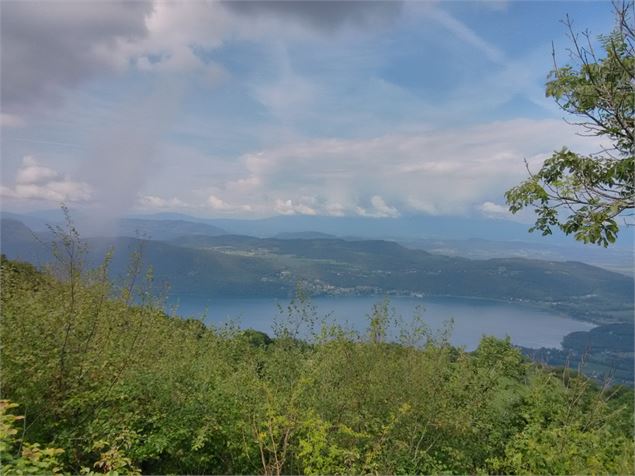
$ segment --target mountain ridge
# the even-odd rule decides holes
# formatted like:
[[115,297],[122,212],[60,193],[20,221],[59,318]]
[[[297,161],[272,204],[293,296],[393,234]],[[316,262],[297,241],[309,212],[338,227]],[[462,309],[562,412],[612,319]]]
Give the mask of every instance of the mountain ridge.
[[[420,250],[411,250],[396,243],[383,240],[348,241],[339,239],[278,239],[231,235],[210,236],[195,235],[176,238],[171,241],[142,240],[128,237],[110,238],[87,238],[89,264],[94,266],[100,262],[111,247],[115,248],[111,266],[113,275],[124,276],[135,249],[143,248],[145,266],[152,265],[158,289],[169,283],[173,293],[212,296],[260,296],[289,297],[299,281],[312,294],[343,295],[358,294],[441,295],[486,298],[539,305],[583,319],[598,322],[622,322],[632,320],[633,296],[633,282],[632,278],[579,262],[544,261],[521,258],[501,258],[481,260],[436,255]],[[12,259],[21,259],[41,265],[51,261],[50,250],[42,243],[45,239],[31,232],[24,224],[2,220],[2,252]]]

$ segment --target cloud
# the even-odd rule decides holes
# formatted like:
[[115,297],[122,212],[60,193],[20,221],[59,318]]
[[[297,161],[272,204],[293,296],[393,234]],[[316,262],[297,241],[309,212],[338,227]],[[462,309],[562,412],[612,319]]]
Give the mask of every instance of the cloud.
[[184,202],[178,198],[174,197],[167,199],[163,198],[153,195],[142,195],[140,194],[138,198],[138,203],[142,208],[159,209],[171,209],[187,207],[188,205]]
[[231,23],[224,8],[216,2],[184,2],[120,1],[112,2],[40,1],[13,2],[3,2],[1,19],[2,59],[2,86],[1,93],[4,110],[12,114],[22,114],[61,103],[69,92],[91,79],[99,79],[135,69],[159,74],[197,73],[206,85],[214,85],[228,75],[221,65],[204,58],[199,52],[219,47]]
[[384,200],[381,196],[375,195],[370,198],[371,208],[364,208],[360,206],[355,207],[355,211],[358,215],[362,216],[380,218],[389,217],[394,218],[400,216],[399,211],[395,208],[387,205]]
[[196,206],[192,208],[197,208],[205,210],[209,210],[211,208],[214,212],[227,213],[234,213],[239,212],[243,213],[247,212],[248,213],[253,210],[250,205],[238,204],[232,204],[228,203],[224,200],[213,194],[208,196],[206,203]]
[[[80,144],[79,183],[57,174],[58,165],[23,164],[11,186],[2,188],[4,196],[82,196],[68,183],[91,185],[83,191],[106,210],[121,214],[134,205],[150,209],[189,209],[221,214],[303,214],[393,216],[409,213],[493,213],[503,191],[524,177],[523,157],[537,164],[559,146],[582,144],[561,121],[506,121],[462,128],[458,124],[496,116],[495,110],[520,95],[543,98],[541,52],[505,59],[502,50],[435,3],[423,4],[410,26],[424,29],[436,23],[448,31],[429,29],[451,45],[466,45],[458,53],[475,56],[489,70],[441,91],[449,97],[436,97],[437,87],[413,88],[383,73],[393,67],[387,56],[404,56],[401,30],[391,36],[376,33],[403,13],[400,2],[152,2],[5,2],[2,18],[3,128],[33,123],[29,147],[55,145],[56,130],[39,129],[33,104],[54,104],[70,92],[77,95],[72,111],[80,111],[81,121],[63,109],[58,118],[89,124],[83,130],[65,126],[63,139]],[[232,88],[187,101],[187,114],[181,114],[182,96],[201,89],[191,87],[192,77],[213,86],[233,75]],[[100,85],[98,92],[78,88],[88,80],[128,72],[133,81]],[[139,94],[123,106],[115,104],[120,90],[151,85],[148,99]],[[412,36],[413,49],[430,49],[427,35]],[[187,120],[197,124],[196,135],[182,129]],[[442,79],[434,68],[422,75]],[[93,138],[80,135],[87,130],[98,131]],[[452,57],[450,63],[461,64],[461,57]],[[190,153],[176,152],[177,145]],[[60,156],[59,161],[78,160]]]
[[116,54],[121,45],[146,35],[145,15],[152,10],[152,4],[145,2],[113,2],[37,1],[21,2],[3,2],[1,20],[2,56],[1,60],[2,78],[1,92],[4,109],[12,112],[19,111],[33,104],[58,102],[65,91],[105,72],[113,72],[125,65]]
[[184,200],[178,197],[174,197],[167,198],[156,195],[149,195],[139,194],[136,203],[136,209],[151,211],[163,210],[176,210],[188,212],[193,212],[198,214],[211,212],[215,214],[233,214],[237,213],[248,214],[254,211],[250,205],[240,204],[231,204],[211,193],[205,200]]
[[219,64],[213,61],[203,53],[222,47],[225,37],[231,32],[233,22],[223,7],[216,2],[167,2],[157,1],[146,18],[147,33],[141,40],[127,44],[124,53],[137,68],[142,71],[166,74],[196,73],[209,85],[214,85],[228,76],[228,72]]
[[495,200],[501,200],[504,192],[526,176],[523,158],[535,169],[555,150],[566,144],[580,152],[598,150],[599,142],[576,136],[570,126],[557,120],[536,120],[518,119],[468,127],[389,134],[366,139],[320,139],[297,142],[244,155],[240,159],[244,168],[244,176],[233,180],[212,183],[223,202],[249,204],[255,214],[295,214],[389,216],[412,213],[441,214],[466,214],[475,210],[493,216],[503,216],[503,209]]
[[282,122],[291,122],[304,115],[313,109],[314,104],[319,95],[315,84],[309,80],[296,73],[292,68],[286,51],[282,48],[278,48],[277,61],[277,80],[272,83],[264,83],[260,82],[252,86],[253,95],[274,117]]
[[54,179],[58,178],[59,174],[51,169],[41,165],[31,156],[27,156],[23,158],[22,166],[18,171],[16,181],[19,184],[38,184],[45,183]]
[[[265,50],[281,45],[288,47],[323,48],[333,38],[333,31],[348,27],[376,36],[380,25],[393,25],[402,14],[403,3],[398,1],[374,2],[347,1],[327,2],[282,1],[226,2],[212,1],[178,2],[149,1],[110,2],[36,1],[4,3],[2,19],[2,96],[4,113],[27,118],[44,107],[58,104],[84,82],[133,71],[164,76],[185,76],[212,87],[230,77],[233,61],[218,59],[214,53],[229,42],[247,40],[254,44],[265,45]],[[260,76],[251,92],[274,116],[293,123],[299,110],[314,108],[316,97],[324,98],[324,91],[306,76],[290,67],[275,69],[280,72],[277,83]],[[458,38],[477,47],[492,59],[500,60],[502,53],[464,24],[436,5],[421,9],[423,13],[446,27]],[[320,45],[310,42],[320,37]]]
[[267,0],[249,1],[229,1],[222,2],[228,9],[240,15],[253,18],[259,16],[279,18],[283,20],[297,21],[317,30],[331,32],[345,26],[364,27],[370,27],[387,22],[393,19],[400,13],[403,2],[399,1],[375,1],[369,2],[344,0],[319,2],[321,1],[271,1]]
[[207,201],[211,208],[217,210],[226,210],[231,207],[223,200],[214,195],[210,195]]
[[[180,184],[171,189],[179,198],[179,202],[168,199],[143,202],[146,208],[184,208],[201,215],[248,216],[269,216],[278,214],[386,217],[423,213],[433,215],[467,215],[472,214],[511,219],[504,206],[504,192],[526,178],[524,158],[535,171],[545,159],[565,144],[576,151],[587,153],[599,150],[601,144],[597,139],[577,136],[574,128],[559,120],[540,120],[516,119],[478,125],[437,129],[426,127],[366,138],[297,140],[283,145],[269,147],[235,157],[207,157],[198,164],[197,169],[190,169],[191,181],[195,175],[199,186],[186,193]],[[168,180],[147,195],[161,196],[171,188]],[[186,177],[179,177],[180,183],[188,183]]]
[[215,1],[181,2],[146,1],[89,2],[36,0],[25,2],[12,1],[3,3],[1,22],[2,57],[1,68],[3,73],[1,95],[6,114],[22,114],[36,108],[58,104],[70,90],[89,80],[135,69],[159,74],[196,73],[206,82],[213,85],[229,75],[226,69],[206,53],[221,47],[228,38],[275,38],[286,32],[305,32],[312,27],[321,30],[339,27],[346,24],[365,26],[385,21],[401,9],[400,2],[222,2]]
[[[388,217],[420,213],[437,215],[478,213],[485,216],[507,218],[508,214],[502,202],[504,191],[527,177],[523,159],[527,159],[532,169],[536,170],[552,151],[566,145],[582,153],[597,151],[600,145],[597,139],[577,136],[570,126],[558,120],[509,120],[475,126],[435,129],[424,128],[366,138],[300,140],[280,146],[266,148],[233,158],[208,157],[198,165],[206,170],[218,170],[198,181],[203,187],[186,193],[181,185],[171,190],[169,181],[153,191],[147,172],[153,168],[152,149],[154,133],[164,124],[147,125],[148,115],[166,117],[158,111],[146,111],[137,119],[150,128],[146,131],[132,126],[138,122],[122,123],[122,130],[134,131],[134,136],[141,136],[141,145],[115,130],[110,140],[114,148],[101,147],[109,153],[97,154],[90,166],[92,175],[79,175],[87,181],[72,179],[32,157],[25,157],[16,174],[14,185],[2,187],[2,196],[6,198],[97,202],[121,213],[132,205],[147,210],[173,210],[190,211],[202,215],[247,216],[268,216],[277,214]],[[125,207],[115,199],[109,195],[126,198]],[[188,183],[187,175],[179,177],[179,183]],[[191,177],[200,173],[194,169],[188,169]],[[135,159],[140,153],[150,161]],[[145,193],[138,195],[139,188],[149,189]]]
[[18,170],[15,183],[13,187],[1,186],[0,195],[5,198],[17,199],[42,200],[53,202],[84,202],[91,199],[92,191],[89,185],[83,182],[75,181],[41,164],[30,155],[23,158],[22,165]]
[[427,10],[428,15],[446,28],[458,38],[481,51],[493,62],[498,63],[502,63],[505,59],[504,53],[497,47],[488,42],[465,24],[446,11],[439,8],[431,8]]
[[511,216],[511,212],[509,210],[506,206],[500,205],[490,201],[486,201],[481,204],[478,208],[482,214],[488,217],[495,218],[507,217]]
[[284,200],[280,199],[276,199],[274,207],[274,211],[279,214],[284,215],[293,215],[297,214],[306,215],[317,215],[316,210],[305,204],[296,202],[290,199]]
[[5,128],[15,128],[22,127],[26,125],[24,119],[17,115],[13,114],[4,113],[0,113],[0,127]]
[[[13,117],[41,117],[41,110],[57,104],[71,91],[90,79],[102,78],[136,69],[145,75],[154,74],[155,78],[142,78],[148,94],[136,94],[124,103],[110,102],[109,98],[99,98],[100,107],[104,106],[107,114],[85,136],[81,136],[83,124],[78,127],[78,141],[85,143],[79,172],[82,180],[91,185],[92,197],[101,208],[99,221],[112,220],[134,205],[147,180],[160,165],[157,154],[181,107],[183,94],[195,82],[212,87],[227,76],[224,68],[213,61],[207,60],[204,51],[220,46],[225,33],[224,20],[227,15],[217,2],[34,2],[7,2],[8,9],[3,4],[2,27],[3,52],[2,61],[3,80],[2,85],[3,121],[16,122]],[[62,109],[62,121],[67,120]]]

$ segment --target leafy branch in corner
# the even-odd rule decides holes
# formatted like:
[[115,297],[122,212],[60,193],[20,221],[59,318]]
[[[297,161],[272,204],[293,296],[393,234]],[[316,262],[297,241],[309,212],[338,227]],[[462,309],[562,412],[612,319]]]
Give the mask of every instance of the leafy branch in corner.
[[516,213],[527,207],[533,207],[537,218],[530,231],[540,230],[543,235],[550,235],[554,226],[584,242],[607,246],[616,240],[619,229],[618,220],[632,215],[635,205],[635,32],[632,26],[634,5],[633,1],[614,4],[616,26],[610,34],[598,36],[604,54],[597,53],[590,32],[576,33],[569,17],[564,20],[572,45],[568,52],[573,64],[562,66],[557,65],[554,48],[554,65],[546,85],[546,96],[553,98],[561,109],[577,119],[568,122],[582,130],[581,135],[606,138],[611,145],[602,147],[598,153],[583,155],[565,148],[555,152],[543,164],[539,171],[532,173],[527,166],[529,177],[522,183],[506,192],[505,196],[511,212]]

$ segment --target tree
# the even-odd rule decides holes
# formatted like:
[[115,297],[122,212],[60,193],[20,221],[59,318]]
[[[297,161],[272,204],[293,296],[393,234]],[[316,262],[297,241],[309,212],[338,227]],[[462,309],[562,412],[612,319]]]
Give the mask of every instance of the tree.
[[558,66],[554,52],[554,69],[550,72],[546,86],[546,96],[553,98],[562,110],[576,118],[572,124],[583,129],[582,135],[605,137],[611,144],[595,154],[583,155],[564,148],[553,153],[536,174],[529,171],[529,178],[505,194],[510,211],[515,213],[526,207],[534,207],[537,217],[530,231],[539,230],[544,235],[551,234],[553,226],[559,228],[566,234],[573,234],[578,241],[606,246],[614,242],[619,231],[618,220],[631,214],[635,206],[634,149],[635,125],[635,31],[632,25],[634,5],[632,0],[614,4],[616,26],[610,34],[597,37],[603,52],[597,54],[590,32],[576,33],[569,17],[564,20],[573,46],[569,50],[572,65]]

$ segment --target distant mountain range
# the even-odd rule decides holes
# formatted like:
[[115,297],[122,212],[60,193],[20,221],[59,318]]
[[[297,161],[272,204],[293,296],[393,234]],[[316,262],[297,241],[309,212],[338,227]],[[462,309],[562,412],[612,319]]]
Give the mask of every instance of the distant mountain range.
[[128,218],[117,221],[117,226],[115,230],[116,236],[135,237],[145,236],[149,239],[162,241],[169,240],[186,235],[198,235],[215,236],[228,234],[228,232],[216,226],[208,224],[181,220],[154,220]]
[[[546,246],[559,245],[585,250],[590,248],[557,231],[551,236],[544,237],[537,233],[528,233],[529,225],[501,219],[475,218],[452,216],[413,215],[394,218],[344,217],[296,215],[284,215],[260,219],[206,219],[179,213],[159,213],[146,215],[134,215],[126,218],[147,221],[163,221],[195,223],[210,225],[224,230],[228,233],[261,237],[272,237],[282,233],[303,233],[309,231],[341,237],[354,237],[378,239],[401,240],[423,239],[432,240],[455,240],[478,239],[492,241],[498,241],[535,243]],[[44,223],[61,222],[63,218],[60,209],[22,214],[2,212],[2,217],[17,219],[38,232]],[[632,249],[635,236],[633,227],[621,226],[618,242],[611,248],[623,248]],[[72,211],[73,218],[80,228],[86,212]]]
[[550,244],[535,242],[507,241],[494,241],[479,239],[453,240],[433,239],[403,239],[398,242],[408,248],[425,250],[432,253],[453,256],[459,256],[474,259],[487,259],[499,257],[510,257],[558,261],[578,261],[621,273],[632,277],[634,273],[634,248],[616,247],[610,247],[606,248],[594,245],[581,245],[575,243],[563,244]]
[[[119,220],[105,232],[108,236],[135,237],[141,237],[154,240],[170,240],[179,236],[199,234],[213,236],[228,234],[228,232],[214,225],[190,220],[176,219],[169,219],[159,220],[135,218],[124,218]],[[48,230],[48,224],[59,224],[63,222],[63,216],[58,213],[52,214],[51,220],[35,215],[23,215],[6,212],[2,212],[2,219],[14,220],[21,222],[33,230],[39,232]],[[83,215],[79,215],[79,221],[74,218],[81,232],[86,231],[89,237],[92,230],[82,230]]]
[[273,238],[282,239],[334,239],[338,238],[337,236],[330,234],[313,231],[306,231],[302,232],[284,232],[276,234]]
[[[404,247],[397,243],[383,240],[345,240],[322,236],[302,237],[262,238],[240,235],[223,235],[197,234],[173,237],[181,225],[180,220],[172,220],[176,227],[164,233],[156,223],[150,229],[163,233],[164,241],[124,237],[108,238],[104,237],[86,238],[89,264],[98,264],[110,247],[115,249],[111,269],[114,278],[124,275],[133,251],[142,246],[144,263],[153,267],[158,289],[168,282],[174,295],[222,296],[289,296],[298,282],[313,294],[398,294],[464,296],[530,303],[566,313],[578,318],[602,322],[633,321],[633,279],[622,275],[577,262],[542,261],[518,258],[503,258],[480,260],[443,256]],[[16,219],[3,219],[1,223],[1,249],[8,257],[43,265],[51,261],[50,234],[35,232]],[[204,231],[214,233],[223,231],[205,226]]]
[[[621,243],[629,246],[612,246],[608,248],[578,243],[570,237],[556,239],[527,233],[525,225],[494,220],[473,220],[467,223],[463,218],[450,221],[446,218],[422,217],[407,219],[342,218],[334,217],[279,217],[261,220],[205,220],[182,214],[166,213],[140,217],[124,218],[109,226],[94,230],[92,226],[81,226],[86,222],[92,223],[91,218],[79,212],[72,212],[82,236],[128,236],[163,241],[191,235],[219,236],[227,234],[257,236],[262,238],[271,237],[282,239],[323,239],[338,238],[346,240],[383,239],[397,242],[408,248],[424,250],[436,254],[475,259],[484,259],[508,257],[562,261],[578,261],[633,276],[634,262],[633,242],[628,243],[628,236],[633,231],[624,226]],[[62,213],[57,210],[27,214],[2,212],[1,217],[20,221],[36,232],[47,231],[47,223],[59,223],[63,221]],[[506,233],[496,234],[496,224],[507,229]]]

